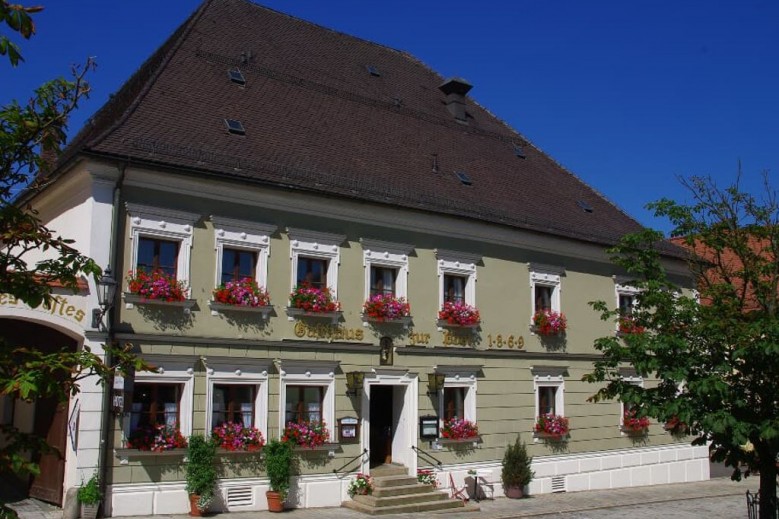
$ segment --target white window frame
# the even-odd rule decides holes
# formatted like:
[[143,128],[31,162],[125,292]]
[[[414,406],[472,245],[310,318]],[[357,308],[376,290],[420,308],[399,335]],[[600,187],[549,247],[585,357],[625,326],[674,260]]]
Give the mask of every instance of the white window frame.
[[476,265],[482,260],[482,256],[456,251],[436,249],[438,284],[438,309],[442,308],[444,303],[444,275],[454,275],[466,278],[465,291],[465,303],[476,308],[476,292],[477,272]]
[[268,439],[268,374],[271,364],[269,360],[241,359],[240,363],[233,360],[208,358],[206,373],[207,377],[206,412],[206,430],[210,432],[213,428],[213,391],[215,385],[235,385],[252,386],[256,387],[254,407],[255,428],[262,432],[263,438]]
[[290,244],[290,256],[292,263],[291,290],[294,290],[297,284],[298,264],[298,257],[303,257],[327,260],[327,287],[330,291],[333,298],[337,300],[338,269],[340,264],[340,246],[347,238],[343,235],[339,235],[291,228],[287,228]]
[[444,375],[444,386],[438,395],[439,422],[439,427],[443,429],[444,415],[444,390],[447,388],[465,388],[466,390],[463,406],[464,419],[477,423],[477,375],[482,366],[439,366],[434,367],[436,372]]
[[329,432],[328,443],[336,442],[335,429],[337,425],[335,421],[335,372],[338,366],[338,362],[299,361],[288,360],[278,362],[279,375],[279,435],[283,434],[285,426],[286,410],[286,385],[323,387],[322,417]]
[[395,297],[408,299],[407,282],[409,271],[409,255],[414,249],[413,245],[400,244],[362,238],[360,240],[363,249],[364,281],[364,297],[366,302],[370,296],[371,272],[372,267],[379,267],[392,268],[398,270],[395,282]]
[[[644,378],[636,374],[635,370],[629,369],[621,369],[619,373],[622,380],[624,382],[635,385],[644,388]],[[624,423],[625,403],[620,400],[620,411],[618,425],[621,431],[623,429]],[[623,430],[622,435],[626,434]]]
[[[630,286],[627,279],[621,279],[615,278],[615,299],[616,307],[619,311],[620,307],[620,296],[628,296],[635,297],[642,291],[634,286]],[[618,331],[619,325],[617,322],[616,326]]]
[[127,202],[125,206],[130,219],[131,263],[133,276],[137,273],[137,268],[139,245],[140,238],[146,238],[176,241],[180,243],[177,260],[176,279],[187,284],[187,294],[191,291],[190,268],[190,260],[193,237],[193,226],[201,216],[194,213],[164,209]]
[[273,225],[236,220],[217,216],[211,216],[215,235],[216,266],[215,287],[221,285],[223,254],[225,248],[255,252],[257,256],[256,260],[254,277],[259,286],[267,288],[268,259],[270,254],[270,236],[276,231],[277,227]]
[[565,382],[564,377],[567,367],[555,366],[535,366],[530,369],[533,375],[534,387],[534,411],[535,409],[534,421],[540,416],[539,401],[539,388],[544,387],[556,387],[557,389],[555,396],[555,410],[557,415],[562,416],[566,416],[564,406]]
[[565,268],[531,263],[528,266],[530,273],[530,285],[531,313],[530,315],[532,324],[532,317],[537,311],[535,306],[536,300],[535,289],[537,285],[544,286],[552,288],[552,295],[551,300],[552,310],[559,313],[561,312],[561,298],[562,286],[561,282],[562,278],[565,274]]
[[[179,406],[179,430],[185,438],[192,435],[193,396],[194,388],[194,365],[199,359],[198,357],[143,354],[139,356],[145,361],[157,367],[157,373],[149,372],[140,372],[135,374],[133,385],[140,383],[173,384],[182,384]],[[125,441],[129,438],[131,421],[131,413],[127,413],[123,421],[123,440]]]

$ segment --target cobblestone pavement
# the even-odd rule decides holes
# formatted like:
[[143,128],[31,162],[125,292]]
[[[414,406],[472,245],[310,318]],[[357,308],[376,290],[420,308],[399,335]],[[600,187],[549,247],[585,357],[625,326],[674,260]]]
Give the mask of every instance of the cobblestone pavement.
[[[540,495],[518,500],[503,499],[485,500],[478,503],[480,510],[468,512],[445,512],[447,519],[510,519],[531,517],[541,519],[561,518],[572,519],[623,519],[627,517],[685,519],[714,519],[747,518],[745,494],[747,489],[753,492],[757,490],[758,480],[754,478],[740,482],[734,482],[725,477],[702,482]],[[364,519],[369,516],[343,508],[320,508],[314,509],[286,510],[284,514],[274,514],[267,512],[236,512],[222,515],[222,519],[311,519],[315,518]],[[20,519],[58,519],[50,513],[36,514],[34,503],[26,505],[25,511],[34,513],[28,517],[26,513],[20,513]],[[406,519],[423,517],[442,518],[442,513],[414,513],[381,516],[390,519]],[[188,519],[188,515],[157,515],[152,519]],[[221,513],[210,517],[219,518]]]

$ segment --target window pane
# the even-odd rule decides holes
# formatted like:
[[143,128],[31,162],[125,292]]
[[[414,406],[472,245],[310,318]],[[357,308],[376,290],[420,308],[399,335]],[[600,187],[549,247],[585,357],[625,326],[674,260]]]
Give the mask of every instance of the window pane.
[[175,276],[176,272],[176,268],[178,251],[178,242],[164,241],[159,241],[159,264],[158,268],[171,276]]
[[322,420],[323,388],[319,386],[298,386],[288,385],[286,389],[285,422],[291,422],[318,421]]
[[444,274],[444,301],[449,302],[465,302],[465,292],[466,278],[460,276],[448,275]]
[[539,406],[539,414],[556,414],[556,393],[558,388],[555,386],[543,386],[538,388]]
[[212,407],[212,426],[218,426],[225,422],[241,423],[246,427],[254,427],[254,399],[255,390],[254,386],[229,384],[230,385],[214,385]]
[[535,288],[535,310],[552,310],[552,296],[553,288],[548,286],[536,285]]
[[176,272],[179,243],[175,241],[160,240],[144,237],[139,238],[137,269],[142,271],[151,272],[155,270],[159,270],[170,276],[176,277]]
[[371,267],[371,280],[370,295],[382,295],[395,296],[395,282],[397,270],[396,269],[381,267]]
[[297,284],[306,283],[317,288],[326,288],[327,260],[311,258],[299,257],[298,259]]
[[221,283],[225,283],[233,281],[239,281],[245,278],[249,278],[254,279],[255,275],[256,254],[252,251],[248,251],[223,248]]
[[633,311],[634,301],[634,296],[630,295],[619,295],[619,305],[620,315],[626,316],[631,315]]
[[139,241],[137,269],[149,272],[154,271],[155,240],[141,237]]
[[449,420],[454,419],[452,418],[464,419],[464,405],[466,388],[444,388],[444,419]]
[[141,426],[165,424],[171,426],[179,426],[179,409],[180,385],[174,384],[136,383],[134,391],[131,415],[131,432]]

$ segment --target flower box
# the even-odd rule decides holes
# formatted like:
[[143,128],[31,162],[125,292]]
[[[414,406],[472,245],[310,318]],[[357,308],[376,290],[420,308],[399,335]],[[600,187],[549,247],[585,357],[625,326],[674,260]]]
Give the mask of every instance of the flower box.
[[230,306],[251,308],[254,307],[263,307],[270,306],[270,296],[265,288],[261,287],[252,279],[247,277],[238,281],[232,281],[222,284],[212,291],[213,301],[217,303]]
[[160,270],[155,270],[151,272],[140,270],[134,274],[132,270],[129,271],[126,279],[128,283],[128,293],[137,295],[147,300],[166,301],[164,302],[184,301],[186,297],[187,288],[184,282]]
[[473,328],[477,327],[480,323],[480,315],[478,310],[474,307],[461,302],[448,302],[444,303],[438,314],[438,320],[437,322],[439,327],[450,327]]
[[623,422],[621,428],[622,432],[628,435],[638,436],[646,434],[647,431],[650,424],[649,418],[645,416],[639,417],[636,409],[626,409],[623,414]]
[[248,306],[224,304],[213,301],[209,301],[209,305],[212,315],[218,315],[225,312],[231,312],[254,313],[261,314],[263,319],[267,319],[273,309],[273,305],[261,306]]
[[169,301],[158,299],[149,299],[140,295],[126,292],[123,295],[126,305],[124,306],[128,309],[132,309],[135,304],[160,306],[174,308],[182,308],[185,313],[190,313],[191,308],[196,304],[196,299],[186,299],[178,301]]
[[645,332],[645,327],[638,325],[635,318],[631,316],[624,316],[619,318],[618,323],[618,335],[622,336],[627,335],[641,334]]
[[470,329],[474,329],[478,327],[479,323],[463,325],[463,324],[450,323],[450,322],[443,320],[436,320],[436,324],[440,332],[443,328],[453,328]]
[[459,440],[474,441],[474,439],[479,437],[478,427],[475,422],[465,419],[453,418],[448,420],[444,420],[440,440]]
[[285,427],[282,437],[282,441],[289,442],[294,446],[304,447],[308,449],[314,449],[318,447],[326,445],[330,435],[325,423],[322,421],[310,421],[308,422],[288,422]]
[[565,333],[567,326],[567,321],[564,314],[551,310],[538,310],[532,317],[531,331],[541,336],[557,336]]
[[542,432],[534,432],[534,438],[536,438],[551,441],[559,442],[567,440],[568,433],[562,434],[557,434]]
[[370,322],[396,322],[410,318],[410,304],[403,298],[398,298],[391,295],[377,294],[370,297],[363,305],[363,318]]
[[412,321],[412,317],[410,316],[403,317],[396,319],[378,319],[363,315],[363,319],[366,324],[371,324],[375,326],[380,325],[399,325],[408,328]]
[[213,428],[211,435],[213,440],[219,448],[230,451],[243,452],[252,452],[261,450],[265,443],[265,441],[261,431],[253,427],[246,427],[242,423],[230,422],[225,422]]
[[570,429],[569,420],[565,416],[550,414],[543,414],[537,417],[534,429],[534,433],[536,437],[558,441],[567,436]]
[[155,457],[185,457],[188,449],[184,448],[173,449],[164,451],[154,451],[142,450],[131,448],[119,448],[114,450],[115,457],[120,460],[120,464],[124,465],[128,464],[130,459],[139,459]]
[[464,438],[444,438],[442,437],[437,440],[438,443],[442,445],[455,445],[471,444],[475,445],[482,442],[481,436],[477,435],[472,437]]
[[340,443],[336,443],[328,442],[320,445],[316,445],[312,447],[307,446],[303,445],[294,445],[292,449],[296,452],[311,452],[334,451],[340,447]]
[[286,312],[290,321],[294,320],[297,318],[313,318],[330,319],[334,325],[339,321],[343,313],[342,311],[324,312],[311,312],[296,308],[287,307]]

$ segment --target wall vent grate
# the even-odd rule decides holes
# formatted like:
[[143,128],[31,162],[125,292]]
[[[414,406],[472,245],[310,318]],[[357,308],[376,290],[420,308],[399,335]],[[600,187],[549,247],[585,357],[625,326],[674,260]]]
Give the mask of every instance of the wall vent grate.
[[554,476],[551,480],[552,489],[552,493],[557,493],[566,492],[566,480],[565,476]]
[[251,487],[234,487],[227,489],[227,494],[226,499],[228,507],[237,506],[249,506],[253,505],[253,493]]

